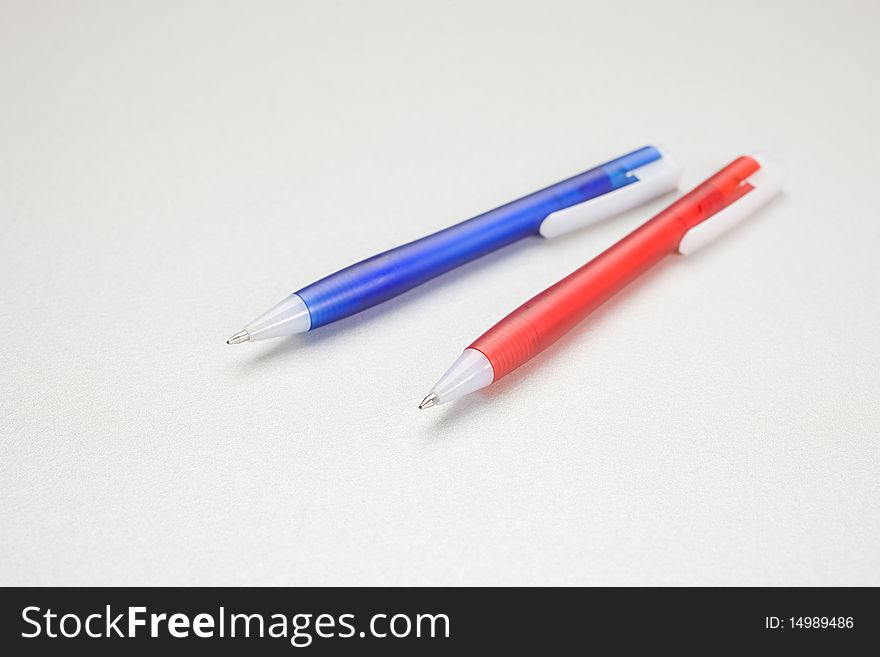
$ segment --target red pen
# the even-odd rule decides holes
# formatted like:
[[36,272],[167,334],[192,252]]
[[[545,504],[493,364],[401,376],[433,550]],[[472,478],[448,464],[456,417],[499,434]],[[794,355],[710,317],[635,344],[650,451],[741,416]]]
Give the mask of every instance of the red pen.
[[677,252],[683,254],[691,253],[732,227],[770,200],[781,188],[783,176],[779,166],[760,156],[738,158],[585,265],[520,306],[472,343],[436,384],[420,404],[420,408],[426,408],[459,398],[493,383],[523,364],[560,338],[604,302],[666,256]]

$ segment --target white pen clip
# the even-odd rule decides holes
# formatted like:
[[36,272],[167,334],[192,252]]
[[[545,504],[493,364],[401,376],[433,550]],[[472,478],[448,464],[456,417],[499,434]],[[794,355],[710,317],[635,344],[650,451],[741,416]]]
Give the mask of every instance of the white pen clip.
[[773,198],[781,189],[784,178],[784,172],[779,164],[761,155],[750,156],[761,167],[740,184],[749,184],[753,188],[716,213],[692,228],[685,234],[678,247],[679,253],[686,255],[692,253],[726,232],[739,223]]
[[540,225],[539,234],[546,238],[550,238],[567,233],[624,212],[675,189],[681,176],[681,167],[667,152],[657,149],[662,154],[660,158],[632,170],[627,175],[636,181],[589,200],[549,214]]

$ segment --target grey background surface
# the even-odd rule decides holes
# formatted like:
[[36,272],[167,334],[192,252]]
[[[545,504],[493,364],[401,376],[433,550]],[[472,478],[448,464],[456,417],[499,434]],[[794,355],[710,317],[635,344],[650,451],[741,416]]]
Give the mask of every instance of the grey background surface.
[[[1,2],[0,7],[0,369],[0,584],[880,584],[880,409],[878,153],[879,4],[875,2],[141,2]],[[416,403],[464,346],[519,303],[590,259],[675,196],[555,242],[532,240],[463,268],[403,297],[310,336],[228,348],[226,337],[292,290],[349,263],[478,213],[652,141],[672,150],[686,167],[682,188],[689,188],[740,154],[759,148],[783,160],[790,176],[784,197],[726,237],[693,257],[668,259],[547,352],[487,393],[422,413]]]

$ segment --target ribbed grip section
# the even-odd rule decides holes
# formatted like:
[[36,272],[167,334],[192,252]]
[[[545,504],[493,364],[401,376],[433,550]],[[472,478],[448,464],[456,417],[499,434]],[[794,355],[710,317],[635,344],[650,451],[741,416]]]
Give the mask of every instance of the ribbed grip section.
[[540,351],[539,333],[529,320],[516,314],[511,314],[502,320],[468,347],[477,350],[484,354],[491,363],[496,381],[531,358]]
[[540,222],[546,214],[543,207],[533,207],[520,213],[508,214],[496,210],[421,239],[385,252],[344,269],[296,292],[308,306],[313,329],[356,313],[396,296],[456,267],[523,238],[537,233]]

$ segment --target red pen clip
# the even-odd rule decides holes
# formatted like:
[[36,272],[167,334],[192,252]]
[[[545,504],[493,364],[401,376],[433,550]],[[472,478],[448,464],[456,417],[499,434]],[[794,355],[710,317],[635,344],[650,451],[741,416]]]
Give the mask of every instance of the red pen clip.
[[761,155],[740,157],[700,185],[673,205],[667,210],[681,212],[688,229],[678,245],[678,252],[685,255],[695,251],[736,225],[772,198],[781,189],[783,177],[782,167]]

